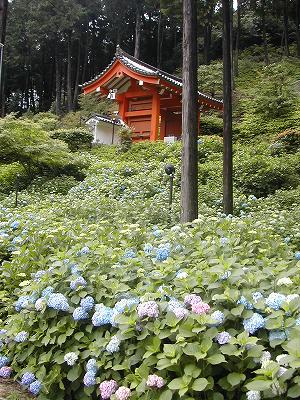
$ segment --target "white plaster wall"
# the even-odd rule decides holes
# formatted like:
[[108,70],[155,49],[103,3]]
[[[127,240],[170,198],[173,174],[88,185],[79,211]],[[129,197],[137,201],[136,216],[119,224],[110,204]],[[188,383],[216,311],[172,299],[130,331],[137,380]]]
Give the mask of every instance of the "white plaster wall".
[[[94,130],[94,143],[105,144],[111,145],[112,143],[113,129],[113,125],[109,123],[99,121],[95,127]],[[120,142],[120,138],[118,134],[120,127],[116,125],[114,127],[114,137],[113,144],[119,144]]]

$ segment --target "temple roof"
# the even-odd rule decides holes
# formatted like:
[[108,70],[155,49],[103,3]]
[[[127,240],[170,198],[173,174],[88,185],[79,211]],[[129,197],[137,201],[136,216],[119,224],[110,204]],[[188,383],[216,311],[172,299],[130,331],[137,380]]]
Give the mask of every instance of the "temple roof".
[[[122,50],[118,45],[115,56],[111,62],[99,75],[95,76],[92,80],[88,81],[80,86],[84,88],[92,84],[102,77],[113,65],[117,60],[129,69],[141,75],[150,77],[154,77],[159,78],[165,81],[182,89],[182,79],[176,76],[163,71],[157,68],[146,63],[141,61]],[[198,92],[199,96],[203,97],[207,99],[218,103],[222,106],[223,101],[214,98],[199,91]]]

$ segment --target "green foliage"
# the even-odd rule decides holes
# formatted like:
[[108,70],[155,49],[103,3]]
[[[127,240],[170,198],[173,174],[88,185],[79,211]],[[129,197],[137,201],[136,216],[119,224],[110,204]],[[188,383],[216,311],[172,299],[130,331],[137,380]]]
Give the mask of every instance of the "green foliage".
[[100,99],[98,94],[96,93],[90,93],[92,94],[83,95],[83,94],[79,96],[79,105],[81,114],[86,117],[93,113],[100,114],[110,114],[114,111],[118,111],[117,102],[106,99]]
[[8,193],[16,188],[15,187],[17,176],[19,180],[19,182],[23,182],[27,180],[27,176],[23,167],[18,163],[14,163],[10,164],[0,164],[0,192],[4,193]]
[[132,131],[129,127],[125,126],[119,129],[118,134],[120,138],[119,150],[122,152],[127,152],[130,148],[132,144],[132,136],[133,132]]
[[200,121],[200,133],[204,135],[217,135],[222,136],[223,134],[223,118],[215,113],[207,114],[202,113]]
[[208,65],[201,65],[198,69],[198,80],[199,90],[212,96],[213,97],[222,98],[223,94],[223,63],[219,61],[215,61]]
[[50,136],[54,139],[58,139],[66,143],[71,151],[77,151],[80,149],[86,149],[90,148],[93,140],[93,134],[89,132],[86,128],[75,128],[71,129],[61,129],[53,131]]
[[296,129],[287,129],[276,136],[274,144],[276,143],[280,144],[287,153],[294,153],[300,150],[300,130]]

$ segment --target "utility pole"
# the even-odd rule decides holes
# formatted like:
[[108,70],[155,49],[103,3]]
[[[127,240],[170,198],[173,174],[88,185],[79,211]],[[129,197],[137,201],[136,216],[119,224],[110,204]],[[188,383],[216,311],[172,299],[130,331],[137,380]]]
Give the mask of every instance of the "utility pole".
[[198,100],[197,77],[197,7],[196,0],[183,0],[183,79],[182,102],[182,140],[183,144],[182,157],[181,182],[181,222],[186,223],[198,218],[198,167],[197,146],[198,124]]
[[224,110],[223,135],[224,146],[223,157],[223,194],[224,214],[233,214],[233,180],[232,143],[232,72],[231,41],[232,38],[231,33],[231,0],[222,0],[223,10],[223,88]]

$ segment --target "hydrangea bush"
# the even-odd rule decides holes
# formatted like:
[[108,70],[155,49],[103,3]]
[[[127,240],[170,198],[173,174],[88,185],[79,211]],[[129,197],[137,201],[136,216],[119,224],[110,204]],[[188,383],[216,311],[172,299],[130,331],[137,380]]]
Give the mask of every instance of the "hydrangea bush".
[[1,306],[0,311],[0,378],[15,378],[28,392],[42,400],[102,398],[114,400],[139,399],[205,399],[214,400],[231,399],[254,400],[268,398],[300,398],[299,352],[300,314],[300,255],[299,230],[295,224],[299,217],[299,209],[293,206],[281,211],[274,199],[260,200],[253,196],[238,199],[237,217],[225,216],[216,208],[201,206],[201,218],[186,226],[176,225],[178,192],[175,197],[171,220],[168,208],[167,178],[150,162],[141,167],[132,161],[116,163],[98,160],[87,179],[69,191],[67,195],[46,195],[37,201],[38,195],[21,193],[20,200],[25,202],[17,209],[9,208],[10,196],[6,199],[1,210],[0,243],[3,259],[0,271]]

